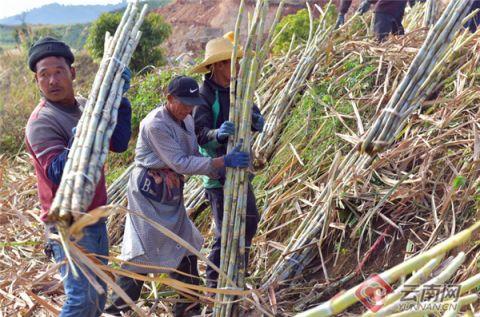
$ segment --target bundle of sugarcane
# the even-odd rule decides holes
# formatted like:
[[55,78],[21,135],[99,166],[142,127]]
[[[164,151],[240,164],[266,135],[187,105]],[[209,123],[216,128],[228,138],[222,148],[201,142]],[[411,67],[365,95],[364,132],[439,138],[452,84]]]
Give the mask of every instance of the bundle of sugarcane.
[[[424,304],[433,303],[434,298],[421,298],[417,296],[426,294],[425,290],[434,287],[444,286],[465,260],[465,255],[462,251],[453,259],[447,262],[445,266],[432,278],[428,279],[433,270],[441,263],[444,256],[453,249],[468,242],[480,227],[480,221],[470,227],[454,235],[430,249],[413,257],[394,267],[369,279],[345,292],[314,308],[297,315],[301,317],[324,317],[331,316],[341,313],[361,299],[370,299],[375,306],[377,300],[382,303],[382,307],[377,311],[364,313],[363,317],[379,316],[422,316],[433,312]],[[480,274],[477,274],[458,284],[459,291],[448,294],[438,304],[448,304],[439,306],[448,308],[444,316],[453,316],[464,306],[477,300],[479,298],[469,295],[460,297],[480,286]],[[371,298],[375,295],[367,291],[367,287],[380,288],[386,292],[379,298]],[[387,290],[394,283],[410,275],[412,274],[409,278],[392,292]],[[404,307],[410,306],[414,309],[401,312],[400,310]],[[458,305],[447,305],[455,301]],[[423,302],[417,302],[418,298]]]
[[[107,188],[108,205],[119,205],[125,207],[127,206],[127,200],[126,198],[128,182],[130,174],[133,169],[134,165],[132,164]],[[111,245],[116,245],[121,243],[123,237],[125,218],[123,214],[117,213],[108,218],[107,222],[107,226],[109,235],[109,241]]]
[[127,186],[130,174],[134,167],[134,164],[131,164],[108,188],[107,190],[108,204],[121,205],[125,206],[126,198]]
[[85,108],[76,129],[75,137],[64,169],[63,176],[48,216],[50,221],[57,222],[62,226],[66,227],[75,219],[85,212],[92,200],[97,184],[100,179],[103,167],[109,147],[110,139],[116,123],[118,109],[122,96],[123,84],[122,73],[127,66],[140,39],[141,33],[139,29],[146,13],[146,5],[139,13],[138,6],[138,1],[129,4],[113,37],[107,33],[105,44],[104,54]]
[[[456,54],[457,48],[451,45],[471,7],[471,0],[463,1],[455,0],[450,2],[441,17],[429,32],[419,52],[410,66],[406,75],[387,105],[367,133],[361,145],[360,150],[372,155],[382,150],[392,142],[395,136],[403,127],[409,114],[419,107],[437,88],[445,70],[442,65]],[[466,39],[462,37],[458,44],[460,48]]]
[[[269,32],[265,33],[266,19],[269,7],[268,0],[257,0],[251,23],[248,27],[248,34],[246,42],[244,56],[241,62],[238,79],[236,65],[239,47],[240,29],[244,13],[245,3],[241,0],[239,11],[235,27],[234,46],[231,60],[230,101],[229,120],[235,123],[236,130],[234,137],[229,139],[228,151],[232,150],[234,146],[241,145],[241,151],[249,152],[251,147],[251,124],[252,108],[254,100],[254,93],[260,77],[259,73],[270,50],[270,43],[283,6],[283,0],[280,4]],[[245,235],[246,207],[248,188],[248,169],[227,168],[224,192],[224,212],[221,233],[221,255],[220,268],[235,285],[231,285],[227,279],[220,276],[218,282],[218,288],[235,287],[245,288]],[[233,312],[237,311],[237,307],[233,307],[232,301],[235,297],[218,294],[216,299],[222,304],[216,304],[214,314],[216,316],[231,316]]]
[[186,183],[184,190],[184,197],[185,201],[184,201],[187,212],[190,215],[197,211],[203,203],[205,199],[205,190],[201,182],[198,178],[194,177],[190,177]]
[[[310,18],[310,25],[309,36],[293,73],[288,77],[288,81],[282,89],[275,91],[275,94],[270,98],[269,103],[262,108],[266,115],[266,122],[264,130],[256,139],[253,146],[254,156],[261,162],[267,161],[271,156],[275,150],[278,139],[282,131],[282,125],[285,118],[291,110],[297,100],[297,96],[306,87],[307,81],[316,66],[324,55],[333,32],[333,27],[326,24],[326,20],[328,9],[331,3],[323,11],[319,11],[321,15],[319,24],[316,30],[314,30],[313,21],[313,16],[309,6],[307,6]],[[288,58],[292,51],[292,47],[295,39],[293,38],[289,49],[284,60],[290,62]],[[277,76],[273,76],[272,81]]]
[[[329,222],[332,212],[332,202],[336,194],[348,187],[351,179],[362,172],[370,163],[373,159],[370,155],[358,151],[361,145],[356,145],[342,160],[338,155],[330,168],[327,182],[316,198],[314,210],[303,219],[283,251],[283,255],[271,268],[265,281],[266,285],[285,280],[300,273],[317,255],[316,250],[320,249],[326,239]],[[444,72],[451,73],[458,69],[462,60],[458,55],[460,49],[474,37],[463,34],[458,37],[456,42],[451,43],[467,12],[469,4],[462,1],[452,1],[439,20],[437,24],[430,32],[422,47],[413,62],[403,82],[397,87],[396,92],[389,104],[398,99],[398,95],[405,91],[414,91],[416,94],[410,94],[408,99],[402,98],[402,104],[405,108],[403,119],[412,111],[410,105],[418,107],[440,82]],[[421,62],[430,60],[424,56],[426,51],[435,56],[433,63],[426,66]],[[390,126],[381,124],[376,122],[375,127],[379,130]],[[410,81],[413,85],[408,85],[406,90],[404,86],[409,83],[409,78],[418,79]],[[434,55],[439,52],[443,52],[442,58]],[[418,74],[411,74],[413,70],[418,70]],[[385,111],[381,115],[393,112]],[[440,43],[433,41],[438,38]],[[384,143],[383,146],[389,145],[391,143]],[[398,132],[398,126],[393,132]],[[392,138],[396,135],[392,134]]]
[[[406,13],[402,22],[402,24],[405,30],[406,34],[408,34],[417,30],[424,27],[423,25],[426,12],[426,3],[422,3],[417,1],[415,5],[409,9]],[[406,10],[407,11],[408,7]]]
[[423,25],[425,27],[429,27],[435,24],[437,17],[437,13],[439,9],[439,5],[438,1],[434,0],[427,0],[426,4],[425,5],[425,12],[424,16]]

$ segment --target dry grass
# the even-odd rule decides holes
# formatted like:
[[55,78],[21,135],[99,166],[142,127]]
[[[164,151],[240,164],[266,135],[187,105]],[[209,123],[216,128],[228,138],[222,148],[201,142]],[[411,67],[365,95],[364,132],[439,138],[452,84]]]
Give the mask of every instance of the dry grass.
[[[329,298],[341,290],[360,282],[372,272],[379,272],[427,249],[476,221],[479,204],[480,106],[478,36],[465,54],[466,60],[460,72],[449,74],[445,83],[434,96],[409,118],[408,123],[391,148],[378,156],[369,167],[351,176],[350,181],[332,194],[323,243],[311,254],[311,262],[302,272],[279,287],[261,291],[258,302],[267,309],[279,315],[289,316]],[[415,32],[401,38],[393,38],[379,46],[364,37],[364,28],[357,32],[346,32],[335,40],[308,82],[308,88],[289,115],[272,160],[258,174],[255,184],[262,213],[262,218],[252,254],[250,285],[260,286],[301,221],[319,205],[318,194],[328,184],[337,184],[343,180],[334,177],[338,169],[336,163],[351,150],[374,119],[377,112],[386,104],[420,46],[425,33]],[[57,309],[63,300],[55,269],[42,253],[42,229],[37,220],[35,180],[25,155],[20,155],[12,163],[2,158],[0,172],[1,241],[1,249],[4,255],[0,260],[1,291],[0,310],[5,316],[19,311],[37,316],[46,313],[48,304]],[[467,259],[452,280],[460,282],[477,273],[478,249],[476,236],[470,243],[453,252],[465,251]],[[193,212],[205,236],[211,236],[208,210]],[[160,302],[155,303],[155,312],[160,315],[169,309]],[[171,296],[167,288],[160,288],[160,298]],[[364,310],[358,306],[347,312],[353,316]],[[192,206],[202,205],[195,193]],[[121,227],[114,224],[111,233]],[[44,291],[50,287],[54,287],[53,293]],[[194,186],[187,189],[190,194],[194,192]],[[312,245],[318,246],[318,241],[311,241]]]

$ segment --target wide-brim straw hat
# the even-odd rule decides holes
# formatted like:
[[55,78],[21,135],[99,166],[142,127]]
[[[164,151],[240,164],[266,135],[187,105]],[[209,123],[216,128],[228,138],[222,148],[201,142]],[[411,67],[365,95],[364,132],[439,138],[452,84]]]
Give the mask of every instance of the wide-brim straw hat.
[[[211,40],[206,44],[205,57],[203,61],[191,70],[192,73],[205,73],[209,72],[208,66],[209,66],[215,63],[231,59],[234,46],[230,37],[231,37],[228,32],[224,37]],[[244,54],[240,46],[237,50],[237,57],[242,58]]]

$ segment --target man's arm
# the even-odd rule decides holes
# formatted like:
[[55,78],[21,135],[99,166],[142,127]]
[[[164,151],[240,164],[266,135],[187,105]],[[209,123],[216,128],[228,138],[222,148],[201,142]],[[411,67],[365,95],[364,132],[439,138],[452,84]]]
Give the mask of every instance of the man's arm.
[[68,136],[61,135],[60,131],[55,131],[52,122],[49,122],[48,118],[40,118],[30,122],[27,126],[26,133],[27,147],[31,153],[37,160],[41,168],[43,174],[54,184],[59,185],[61,179],[65,163],[68,157],[69,150],[73,137],[68,141]]
[[120,105],[118,111],[117,119],[117,123],[111,137],[110,144],[110,151],[119,153],[127,150],[129,141],[132,133],[131,124],[132,111],[130,101],[125,97],[123,97]]
[[213,114],[210,106],[206,105],[201,105],[194,108],[193,115],[195,127],[195,133],[197,137],[197,141],[200,146],[202,146],[212,141],[216,141],[216,129],[214,129]]
[[72,139],[68,147],[61,151],[57,151],[50,153],[50,154],[40,158],[39,159],[40,164],[45,167],[46,172],[48,179],[52,181],[54,184],[59,185],[62,177],[65,164],[68,158],[69,151],[73,140],[73,136]]
[[265,120],[259,109],[257,105],[254,104],[252,108],[252,124],[251,128],[252,132],[263,132],[264,124],[265,124]]
[[152,149],[156,154],[167,166],[178,174],[187,175],[208,175],[215,174],[215,167],[212,158],[200,156],[188,155],[185,150],[171,134],[166,127],[153,126],[147,128],[147,137],[149,138]]

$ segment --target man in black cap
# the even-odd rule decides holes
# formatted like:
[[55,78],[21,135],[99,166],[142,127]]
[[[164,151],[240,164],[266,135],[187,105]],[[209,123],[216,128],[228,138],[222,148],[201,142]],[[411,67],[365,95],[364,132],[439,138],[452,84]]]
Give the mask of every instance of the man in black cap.
[[[86,99],[74,96],[73,81],[77,75],[73,66],[74,55],[66,44],[54,38],[46,37],[36,42],[30,49],[28,63],[30,68],[35,74],[35,80],[42,95],[42,99],[31,115],[26,127],[26,146],[31,155],[37,178],[39,199],[41,204],[41,220],[47,222],[47,215],[61,180],[63,171],[74,136],[73,130],[76,126],[81,116]],[[64,263],[60,268],[66,296],[66,300],[62,308],[60,317],[73,316],[92,317],[101,315],[105,304],[105,294],[100,295],[78,268],[79,277],[75,278],[68,267]],[[131,133],[131,110],[129,101],[123,97],[118,113],[117,124],[111,138],[111,150],[115,152],[124,152],[127,148]],[[84,229],[84,236],[78,243],[85,251],[102,256],[108,256],[108,239],[105,221],[101,221]],[[107,203],[105,178],[102,172],[92,203],[87,210],[92,210]],[[57,263],[65,262],[65,256],[62,246],[55,240],[48,240],[45,250],[48,255],[53,256]],[[130,79],[129,71],[125,71],[122,77],[125,79],[124,94],[128,88]],[[47,236],[56,233],[54,225],[46,222]],[[98,260],[107,265],[107,259],[99,257]],[[99,278],[97,282],[106,290],[106,286]]]
[[[203,243],[203,237],[188,217],[184,204],[183,193],[184,175],[207,175],[213,178],[217,178],[224,173],[224,166],[246,168],[249,164],[249,153],[239,152],[239,146],[227,154],[216,158],[205,157],[200,154],[194,127],[194,121],[191,114],[196,105],[203,105],[204,101],[200,96],[198,83],[190,77],[181,76],[173,79],[169,84],[166,104],[156,108],[141,121],[135,156],[135,167],[131,172],[128,188],[128,209],[134,213],[127,215],[120,259],[130,262],[122,267],[140,274],[169,272],[172,278],[191,284],[198,284],[197,257],[179,244],[157,230],[150,222],[156,222],[173,232],[199,251]],[[138,300],[144,282],[123,276],[116,281],[133,300]],[[183,302],[175,304],[173,310],[175,316],[187,316],[198,315],[200,307],[197,303],[187,303]],[[105,312],[117,315],[130,309],[122,299],[114,294],[113,303]],[[172,271],[172,269],[185,273],[184,275]]]

